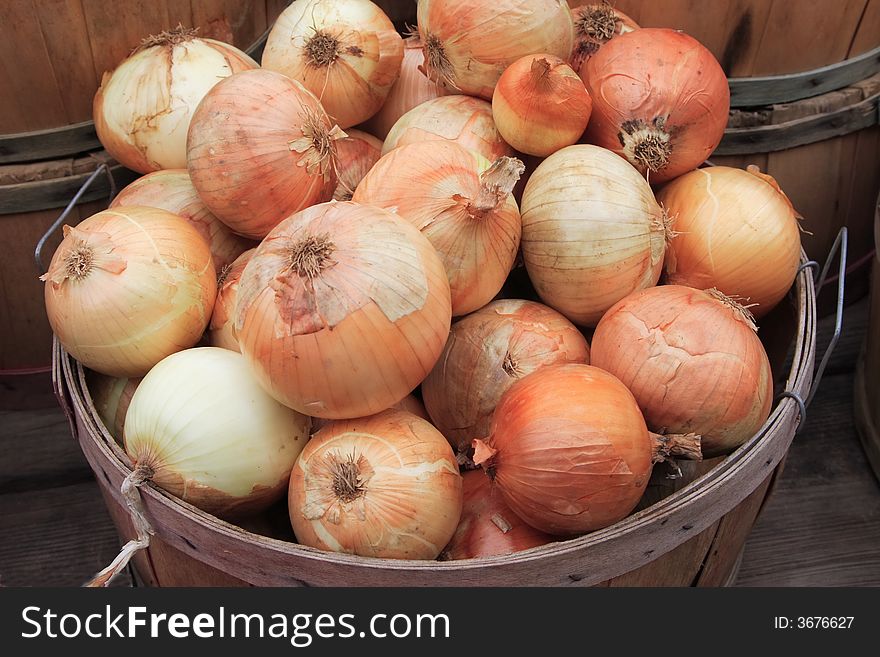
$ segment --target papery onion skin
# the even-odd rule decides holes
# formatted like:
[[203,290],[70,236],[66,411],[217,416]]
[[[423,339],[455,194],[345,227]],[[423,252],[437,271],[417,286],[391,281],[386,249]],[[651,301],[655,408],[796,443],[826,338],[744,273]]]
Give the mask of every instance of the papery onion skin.
[[288,499],[291,523],[299,543],[320,549],[372,557],[403,559],[435,559],[450,539],[460,518],[462,502],[462,485],[457,463],[447,442],[429,422],[403,411],[389,410],[371,417],[332,422],[315,434],[298,460],[291,475]]
[[330,199],[337,185],[336,140],[345,137],[344,133],[331,123],[317,98],[298,83],[278,73],[265,70],[256,70],[237,74],[218,83],[207,95],[194,114],[188,136],[188,169],[193,183],[206,206],[237,234],[260,240],[286,216],[301,209]]
[[566,362],[589,363],[589,345],[578,329],[559,313],[539,303],[513,299],[494,301],[453,324],[446,346],[435,367],[422,384],[422,391],[426,407],[435,425],[447,438],[458,453],[466,451],[474,438],[488,436],[492,414],[501,397],[514,383],[542,366]]
[[659,191],[657,198],[675,219],[675,230],[681,234],[670,245],[665,266],[668,282],[703,289],[715,287],[728,295],[741,297],[756,317],[761,318],[783,299],[794,282],[800,262],[801,247],[797,213],[774,179],[751,167],[747,170],[717,166],[699,169],[674,180]]
[[332,200],[343,201],[351,200],[354,191],[362,179],[381,157],[382,149],[382,142],[370,134],[354,129],[347,131],[347,137],[337,142],[338,175],[339,181]]
[[183,351],[164,359],[146,375],[134,394],[125,422],[125,448],[135,467],[147,468],[153,473],[149,478],[154,484],[209,513],[224,517],[234,517],[262,510],[284,496],[292,466],[309,438],[309,418],[280,404],[263,391],[242,355],[225,349],[203,347]]
[[639,25],[623,12],[607,3],[582,5],[572,9],[575,32],[574,43],[571,60],[572,67],[579,75],[585,70],[587,61],[606,43],[617,36],[639,29]]
[[593,101],[593,112],[585,136],[586,141],[610,149],[624,157],[654,184],[665,182],[694,169],[705,161],[719,144],[727,124],[730,100],[727,78],[711,52],[690,36],[670,29],[642,28],[622,35],[608,42],[588,61],[581,75]]
[[510,191],[524,168],[519,160],[505,158],[493,163],[453,142],[442,141],[412,144],[395,149],[383,157],[361,182],[352,200],[392,210],[422,232],[436,249],[446,270],[450,282],[453,316],[459,316],[480,308],[491,300],[501,288],[514,263],[521,235],[521,221],[518,207]]
[[234,329],[234,313],[240,279],[245,267],[256,251],[255,247],[240,255],[227,269],[220,273],[218,292],[209,327],[208,337],[211,346],[232,350],[240,353],[238,342]]
[[592,341],[592,364],[614,374],[632,391],[650,428],[656,431],[679,433],[693,432],[702,435],[702,453],[708,457],[724,454],[746,441],[758,431],[770,413],[773,397],[773,380],[768,358],[761,342],[747,317],[710,293],[676,285],[665,285],[633,294],[611,308],[597,327]]
[[259,68],[258,64],[246,54],[231,45],[210,39],[198,38],[186,31],[175,31],[145,40],[145,44],[126,59],[111,73],[105,73],[93,102],[93,114],[97,135],[105,149],[125,167],[141,173],[186,166],[186,146],[187,130],[197,105],[218,81],[237,72]]
[[245,251],[256,246],[253,242],[235,234],[222,222],[213,215],[203,203],[191,181],[187,169],[168,169],[151,173],[136,180],[123,189],[113,200],[109,207],[137,205],[155,207],[169,211],[182,217],[195,227],[210,246],[215,269],[218,274]]
[[140,378],[118,378],[106,376],[90,371],[88,375],[88,390],[95,408],[105,427],[112,437],[121,445],[122,443],[125,418],[134,393],[141,380]]
[[522,56],[537,53],[547,53],[568,60],[572,52],[573,24],[570,10],[565,0],[499,0],[493,3],[482,0],[421,0],[418,5],[418,29],[425,53],[425,70],[430,78],[459,93],[491,99],[495,85],[505,68]]
[[460,95],[450,95],[424,102],[402,116],[391,129],[383,145],[383,155],[398,147],[414,143],[441,140],[450,140],[478,153],[491,161],[503,156],[514,156],[514,150],[501,136],[494,121],[491,104],[481,99]]
[[262,58],[263,67],[283,74],[301,83],[319,98],[327,113],[340,127],[346,128],[365,121],[379,110],[399,75],[403,54],[403,42],[390,20],[378,6],[367,0],[295,0],[278,17],[269,34]]
[[244,271],[239,286],[235,325],[239,344],[264,386],[280,401],[308,415],[333,419],[358,417],[382,411],[409,394],[431,370],[443,348],[450,327],[451,309],[448,284],[443,266],[430,242],[408,223],[383,209],[350,202],[331,202],[309,208],[286,219],[264,239]]
[[667,231],[665,215],[648,184],[630,164],[608,151],[592,145],[574,145],[556,152],[541,163],[529,179],[522,200],[522,254],[529,276],[542,300],[578,325],[594,326],[609,307],[633,291],[656,285],[662,269]]
[[64,226],[65,237],[54,254],[44,281],[46,310],[52,328],[64,348],[85,366],[106,375],[118,377],[141,377],[163,358],[197,343],[208,324],[216,295],[216,276],[208,244],[185,219],[161,209],[139,206],[124,206],[96,213],[74,228]]
[[[430,418],[422,402],[414,394],[409,394],[398,402],[389,408],[394,409],[410,413],[420,418],[430,422]],[[317,417],[312,417],[312,432],[314,433],[334,421]]]

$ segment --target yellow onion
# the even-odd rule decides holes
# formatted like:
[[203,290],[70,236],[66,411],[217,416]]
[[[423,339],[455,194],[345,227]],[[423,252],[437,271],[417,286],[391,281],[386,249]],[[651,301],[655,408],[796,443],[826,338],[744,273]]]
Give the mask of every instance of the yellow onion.
[[718,166],[695,170],[669,183],[658,194],[658,199],[674,219],[676,231],[681,234],[670,245],[665,265],[668,282],[703,289],[714,287],[726,294],[744,299],[756,317],[763,316],[779,303],[794,282],[799,264],[801,247],[797,211],[772,177],[761,173],[757,167],[751,166],[746,170]]
[[240,279],[245,267],[257,250],[253,248],[243,253],[228,267],[219,274],[218,281],[219,287],[209,327],[209,343],[213,346],[241,352],[234,331],[234,313]]
[[676,285],[664,285],[630,295],[610,309],[597,326],[592,343],[592,363],[616,376],[630,389],[643,412],[648,426],[657,431],[678,433],[693,432],[701,434],[703,451],[706,456],[721,455],[740,445],[757,432],[768,416],[772,406],[773,384],[769,361],[749,313],[734,301],[715,290],[703,291]]
[[258,68],[258,64],[246,54],[231,45],[210,39],[195,37],[195,30],[180,28],[144,39],[141,46],[111,73],[105,73],[92,105],[96,132],[105,149],[121,164],[140,173],[186,166],[186,140],[191,118],[198,104],[218,81],[237,72]]
[[453,315],[462,315],[477,309],[489,302],[500,290],[515,260],[521,233],[519,210],[511,192],[523,169],[522,162],[513,158],[503,157],[493,163],[453,142],[442,141],[412,144],[398,148],[384,156],[360,183],[353,197],[354,201],[392,210],[421,231],[439,253],[450,282]]
[[604,44],[616,37],[639,28],[638,24],[625,14],[607,2],[582,5],[572,9],[575,31],[574,45],[571,59],[572,67],[578,74],[584,74],[587,62]]
[[383,145],[383,155],[394,149],[408,144],[440,140],[450,140],[478,153],[491,161],[503,156],[513,156],[514,152],[510,145],[505,142],[498,131],[493,118],[491,104],[483,100],[461,95],[453,95],[426,101],[404,114],[393,126],[387,136]]
[[90,395],[96,411],[108,432],[115,438],[118,443],[122,444],[124,424],[127,411],[134,393],[142,378],[115,378],[88,371],[88,386]]
[[537,53],[548,53],[568,61],[572,50],[573,26],[571,13],[565,0],[499,0],[492,2],[484,0],[421,0],[418,5],[418,31],[424,46],[426,72],[431,79],[462,93],[490,100],[496,83],[506,67],[522,56]]
[[450,327],[451,313],[448,282],[441,262],[430,242],[408,223],[383,209],[350,202],[332,202],[311,207],[284,220],[264,239],[243,272],[239,285],[235,327],[239,344],[266,389],[281,402],[308,415],[334,419],[358,417],[382,411],[409,394],[431,370],[443,348]]
[[202,236],[209,243],[215,269],[218,274],[245,251],[254,246],[253,242],[236,235],[210,212],[201,200],[192,182],[186,169],[167,169],[151,173],[136,180],[123,189],[111,202],[110,208],[135,205],[154,207],[169,211],[186,219]]
[[390,410],[370,417],[332,422],[315,434],[294,466],[290,481],[288,500],[291,523],[299,543],[319,549],[373,557],[403,559],[435,559],[456,530],[462,507],[462,485],[457,463],[447,442],[429,422],[403,411]]
[[207,95],[194,114],[188,137],[188,168],[192,181],[205,204],[217,217],[238,234],[260,240],[286,216],[301,209],[330,199],[337,184],[337,153],[335,141],[346,136],[337,126],[332,127],[318,99],[298,83],[278,73],[265,70],[255,70],[237,74],[218,83]]
[[207,243],[191,225],[179,216],[157,208],[131,206],[98,212],[75,227],[64,226],[64,238],[41,280],[46,281],[45,300],[49,321],[62,346],[82,364],[103,374],[118,377],[140,377],[164,357],[197,344],[209,322],[216,294],[216,275]]
[[339,181],[333,196],[334,200],[344,201],[351,200],[354,191],[361,180],[378,160],[381,156],[382,142],[368,133],[357,130],[348,130],[346,138],[337,141],[338,175]]
[[577,324],[594,326],[609,307],[633,291],[655,285],[662,269],[667,229],[664,212],[658,204],[650,187],[636,169],[610,151],[589,145],[574,145],[556,152],[541,163],[529,179],[522,200],[522,253],[530,278],[542,300]]
[[[410,394],[388,408],[407,412],[425,420],[431,421],[424,406],[420,400],[414,394]],[[312,417],[312,433],[316,432],[334,421],[317,417]]]
[[532,155],[545,157],[562,148],[576,143],[582,135],[588,123],[593,103],[580,78],[565,61],[552,55],[536,54],[519,59],[507,68],[498,81],[492,100],[492,112],[497,129],[507,143],[519,151]]
[[133,396],[125,422],[124,438],[126,451],[132,460],[134,469],[144,473],[147,480],[185,501],[215,515],[232,517],[262,510],[284,496],[292,466],[309,437],[309,418],[280,404],[264,392],[241,355],[225,349],[204,347],[182,351],[161,361],[143,379]]
[[390,20],[379,7],[367,0],[295,0],[278,17],[269,34],[262,58],[263,67],[283,74],[300,82],[318,97],[331,119],[343,128],[355,125],[369,118],[380,109],[399,74],[403,53],[403,42]]
[[589,347],[585,338],[565,317],[540,303],[513,299],[495,301],[453,324],[446,346],[435,367],[422,384],[422,393],[431,419],[458,452],[466,452],[474,438],[487,437],[492,414],[501,397],[516,381],[545,365],[568,362],[589,363]]

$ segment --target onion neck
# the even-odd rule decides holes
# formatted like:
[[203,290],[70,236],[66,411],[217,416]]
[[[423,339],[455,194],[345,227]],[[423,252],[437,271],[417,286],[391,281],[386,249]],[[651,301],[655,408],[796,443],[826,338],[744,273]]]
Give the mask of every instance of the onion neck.
[[173,30],[164,31],[156,35],[151,35],[141,41],[138,51],[146,49],[155,46],[173,46],[193,40],[197,37],[198,28],[186,28],[179,24]]
[[535,88],[545,90],[549,88],[552,84],[550,73],[553,67],[546,57],[541,57],[533,60],[530,70],[530,74],[532,77],[532,81]]
[[692,433],[686,434],[660,434],[649,432],[652,443],[652,463],[664,462],[672,457],[698,461],[702,461],[701,442],[701,436]]
[[475,219],[479,219],[500,208],[507,200],[525,169],[524,163],[514,157],[502,156],[497,160],[485,171],[480,175],[480,188],[475,199],[471,200],[456,194],[455,200],[464,204],[469,215]]
[[498,450],[488,444],[489,438],[484,439],[476,439],[471,442],[474,450],[473,461],[477,466],[481,466],[486,471],[490,478],[494,478],[494,470],[495,460]]

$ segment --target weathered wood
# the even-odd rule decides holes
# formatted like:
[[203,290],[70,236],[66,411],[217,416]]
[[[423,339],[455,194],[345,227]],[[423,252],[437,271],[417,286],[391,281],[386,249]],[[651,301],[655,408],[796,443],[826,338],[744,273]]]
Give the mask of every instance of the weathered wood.
[[94,124],[91,120],[69,126],[16,134],[0,135],[0,164],[14,162],[27,162],[71,155],[97,149],[101,147],[95,131]]

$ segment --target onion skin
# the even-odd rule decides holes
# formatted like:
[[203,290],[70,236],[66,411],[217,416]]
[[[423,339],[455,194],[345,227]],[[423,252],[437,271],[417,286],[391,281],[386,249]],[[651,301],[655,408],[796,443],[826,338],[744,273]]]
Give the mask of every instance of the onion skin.
[[242,275],[239,286],[235,326],[239,344],[267,391],[285,404],[308,415],[333,419],[359,417],[382,411],[409,394],[428,374],[442,351],[450,327],[451,311],[448,282],[441,262],[430,242],[411,225],[383,209],[350,202],[332,202],[315,206],[287,218],[264,239]]
[[346,138],[337,141],[338,171],[339,181],[332,200],[343,201],[351,200],[354,191],[363,178],[381,157],[382,147],[382,142],[368,133],[357,130],[349,130]]
[[125,418],[134,393],[142,379],[115,378],[91,372],[88,381],[89,392],[96,411],[108,432],[121,445],[122,443]]
[[559,313],[539,303],[520,300],[497,300],[453,324],[445,349],[434,368],[422,384],[423,398],[433,422],[447,438],[458,453],[466,451],[474,438],[488,436],[492,414],[504,393],[517,381],[543,366],[571,362],[588,364],[590,353],[588,343],[578,329]]
[[223,272],[219,276],[219,287],[209,327],[209,342],[211,346],[232,350],[240,353],[240,348],[234,330],[234,313],[240,279],[245,267],[256,251],[256,247],[243,253]]
[[748,171],[727,167],[707,167],[684,175],[665,186],[658,194],[658,199],[675,219],[675,230],[681,234],[670,244],[665,267],[669,283],[704,289],[715,287],[726,294],[743,298],[757,318],[762,317],[783,299],[794,282],[800,262],[801,247],[797,213],[774,179],[751,167]]
[[753,436],[769,416],[773,397],[772,371],[763,345],[744,314],[706,292],[676,285],[665,285],[633,294],[611,308],[597,327],[592,342],[591,363],[615,375],[632,391],[650,428],[657,431],[677,433],[695,432],[701,435],[703,456],[710,457],[725,454]]
[[[389,408],[392,409],[404,411],[430,422],[430,418],[422,402],[415,395],[411,394],[405,397]],[[322,418],[314,417],[312,420],[312,433],[316,432],[334,421]]]
[[452,95],[424,102],[402,116],[391,129],[383,145],[383,156],[398,147],[428,141],[449,140],[478,153],[493,162],[501,156],[514,156],[514,149],[504,141],[495,124],[491,104],[481,99],[458,95]]
[[315,434],[298,460],[291,475],[288,500],[292,527],[300,544],[320,549],[371,557],[405,559],[435,559],[450,539],[460,518],[462,503],[462,484],[456,461],[448,444],[430,423],[404,411],[389,410],[371,417],[332,422]]
[[625,158],[653,183],[663,183],[694,169],[705,161],[719,144],[727,124],[730,99],[727,78],[711,52],[690,36],[670,29],[643,28],[622,35],[606,43],[587,63],[581,75],[593,101],[593,112],[585,136],[586,141],[614,151]]
[[575,145],[556,152],[541,163],[529,179],[522,200],[522,254],[529,276],[542,300],[578,325],[594,326],[611,305],[636,290],[656,285],[662,269],[667,231],[664,213],[647,183],[632,166],[609,151],[595,146]]
[[298,83],[278,73],[265,70],[256,70],[237,74],[218,83],[207,95],[194,114],[188,136],[188,169],[193,183],[206,206],[233,231],[246,237],[261,239],[286,216],[301,209],[330,199],[337,185],[335,141],[346,135],[331,124],[318,99]]
[[585,71],[587,62],[605,43],[618,36],[639,29],[639,25],[628,16],[608,3],[581,5],[572,9],[575,32],[574,44],[571,61],[572,68],[580,75]]

